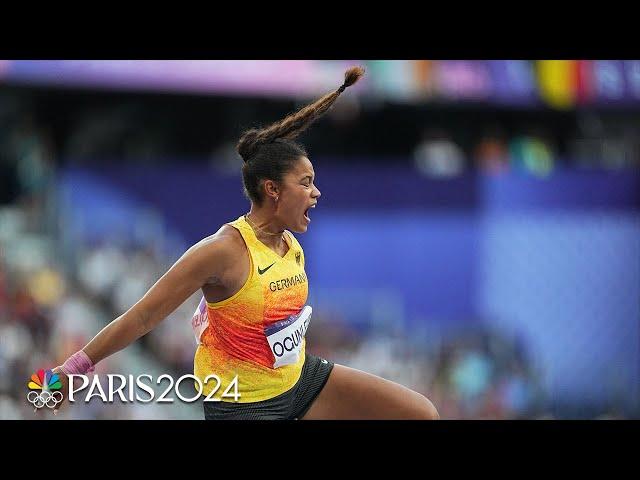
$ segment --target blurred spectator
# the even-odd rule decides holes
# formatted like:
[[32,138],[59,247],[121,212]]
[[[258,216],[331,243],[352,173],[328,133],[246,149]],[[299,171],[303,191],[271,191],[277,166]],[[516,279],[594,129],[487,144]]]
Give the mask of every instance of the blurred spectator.
[[79,256],[78,279],[83,287],[90,293],[96,296],[105,298],[111,294],[121,276],[126,268],[127,260],[123,252],[113,244],[106,243],[93,248],[84,250]]
[[34,341],[35,348],[43,348],[48,341],[50,329],[50,320],[39,307],[28,288],[24,285],[19,285],[14,295],[13,304],[13,313],[12,317],[26,327],[29,331]]
[[509,147],[510,159],[515,170],[523,171],[541,177],[547,176],[553,171],[555,160],[555,154],[548,139],[545,134],[540,132],[538,129],[532,128],[529,133],[519,134],[512,139]]
[[501,398],[503,406],[510,415],[517,418],[524,418],[534,406],[534,388],[523,367],[515,362],[511,367],[511,371],[505,376],[498,388]]
[[40,308],[45,309],[53,307],[57,304],[64,293],[65,289],[65,282],[63,277],[60,272],[50,267],[45,267],[35,271],[27,282],[29,293],[35,302]]
[[472,405],[478,403],[478,399],[485,393],[489,386],[493,369],[490,361],[483,352],[470,350],[470,351],[462,352],[459,357],[455,360],[452,368],[450,380],[462,402],[466,410],[475,413]]
[[569,141],[569,149],[572,160],[577,166],[591,168],[619,169],[624,168],[637,168],[640,164],[640,126],[636,125],[616,122],[611,125],[603,121],[601,117],[595,114],[583,114],[578,117],[576,134]]
[[507,142],[504,134],[498,125],[486,131],[481,139],[475,148],[474,157],[479,170],[491,174],[497,174],[505,172],[509,169],[509,154]]
[[465,167],[465,156],[462,150],[449,136],[445,131],[437,129],[431,129],[424,132],[422,140],[416,147],[414,151],[414,161],[417,168],[420,172],[427,176],[438,177],[449,177],[458,175],[462,173]]
[[160,262],[156,260],[151,252],[147,250],[139,249],[127,253],[128,261],[124,270],[116,283],[113,295],[114,306],[117,312],[123,313],[136,303],[158,279],[162,274]]
[[16,164],[16,173],[22,200],[27,205],[28,222],[32,231],[42,230],[45,210],[48,206],[48,201],[54,175],[53,154],[53,149],[50,137],[41,126],[37,124],[31,112],[25,112],[15,125],[12,136],[11,148]]

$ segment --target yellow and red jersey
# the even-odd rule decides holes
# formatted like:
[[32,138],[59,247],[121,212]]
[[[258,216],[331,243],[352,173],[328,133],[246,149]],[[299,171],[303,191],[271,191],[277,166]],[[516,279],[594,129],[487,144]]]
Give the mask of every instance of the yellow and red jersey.
[[[305,334],[310,319],[311,307],[305,305],[308,293],[308,282],[304,267],[304,254],[301,246],[290,232],[285,231],[285,238],[290,248],[282,258],[259,240],[246,219],[242,216],[229,224],[240,232],[248,249],[250,261],[250,273],[244,285],[231,297],[216,303],[209,303],[203,298],[191,322],[199,344],[194,358],[194,375],[202,381],[212,373],[220,378],[220,389],[212,396],[223,401],[234,401],[220,396],[236,375],[238,378],[239,402],[254,402],[272,398],[292,388],[299,378],[305,359]],[[216,387],[216,381],[210,381],[202,389],[206,396]]]

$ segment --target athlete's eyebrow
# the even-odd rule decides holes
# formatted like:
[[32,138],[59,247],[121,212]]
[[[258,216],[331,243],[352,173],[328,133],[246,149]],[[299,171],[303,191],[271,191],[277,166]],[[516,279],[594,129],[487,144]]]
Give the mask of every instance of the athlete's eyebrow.
[[310,175],[306,175],[300,180],[304,180],[308,178],[311,182],[312,179],[312,176]]

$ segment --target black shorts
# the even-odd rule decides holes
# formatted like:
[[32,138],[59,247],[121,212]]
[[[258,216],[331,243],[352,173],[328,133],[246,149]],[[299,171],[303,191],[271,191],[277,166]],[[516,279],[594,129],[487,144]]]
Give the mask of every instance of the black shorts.
[[249,403],[223,402],[203,402],[205,418],[207,420],[296,420],[304,416],[324,386],[334,365],[334,363],[307,353],[299,381],[291,389],[277,396],[267,400]]

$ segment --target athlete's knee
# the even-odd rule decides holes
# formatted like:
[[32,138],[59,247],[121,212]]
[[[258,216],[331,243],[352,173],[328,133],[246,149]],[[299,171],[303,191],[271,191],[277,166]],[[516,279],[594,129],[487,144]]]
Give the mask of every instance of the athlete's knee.
[[418,393],[420,402],[419,400],[420,407],[418,413],[419,419],[424,420],[439,420],[440,418],[439,414],[436,408],[433,404],[427,397],[423,395]]
[[427,399],[427,400],[429,407],[427,408],[427,412],[428,420],[439,420],[440,416],[436,408],[431,401]]

